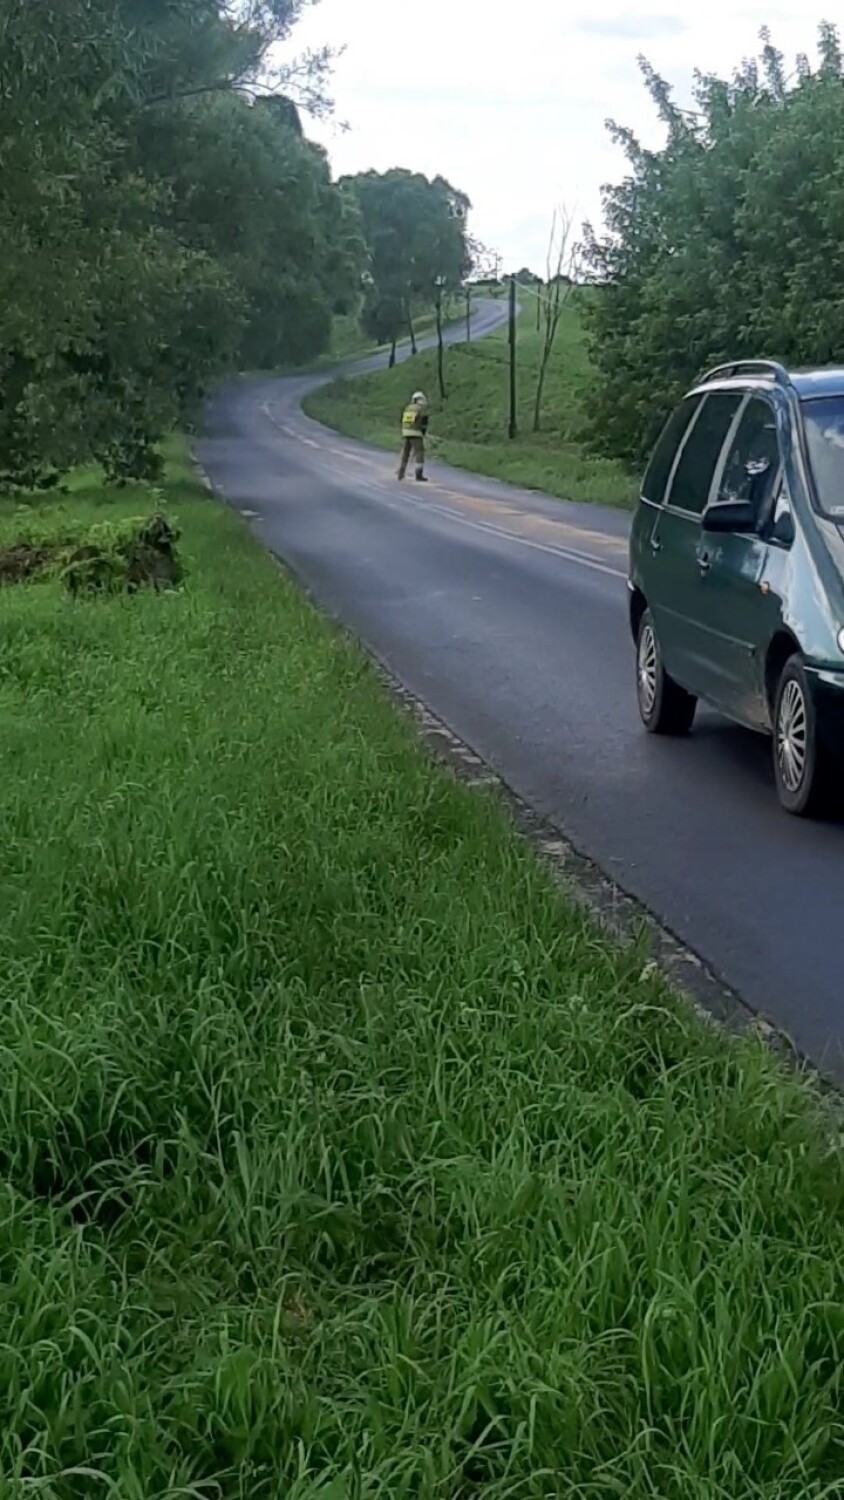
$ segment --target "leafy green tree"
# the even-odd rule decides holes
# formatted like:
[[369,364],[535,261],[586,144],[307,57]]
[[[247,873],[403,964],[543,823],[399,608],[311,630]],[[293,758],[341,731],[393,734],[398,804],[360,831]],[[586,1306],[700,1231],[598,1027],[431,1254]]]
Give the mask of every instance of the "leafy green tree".
[[[327,345],[332,306],[356,295],[364,251],[358,214],[350,195],[332,185],[324,154],[305,140],[290,88],[316,102],[328,57],[305,58],[291,73],[267,75],[273,45],[288,35],[306,0],[40,0],[4,0],[0,18],[0,480],[34,484],[80,460],[98,458],[115,477],[155,472],[155,441],[221,372],[233,365],[301,358]],[[267,79],[287,94],[265,98]]]
[[467,226],[470,201],[440,176],[432,180],[400,168],[383,173],[368,172],[343,180],[359,201],[368,253],[368,285],[363,320],[365,331],[374,331],[377,339],[394,343],[406,330],[415,349],[413,309],[420,304],[436,305],[445,290],[458,286],[467,274],[471,263]]
[[402,291],[392,290],[381,294],[373,282],[366,282],[360,321],[361,332],[376,344],[390,344],[389,367],[394,367],[396,360],[396,347],[405,316],[405,303]]
[[604,191],[605,232],[587,232],[586,255],[596,289],[587,306],[597,378],[589,406],[592,440],[605,451],[640,462],[672,404],[705,365],[732,358],[775,356],[794,362],[840,359],[844,338],[844,102],[841,49],[836,29],[826,24],[820,31],[818,63],[813,67],[802,57],[791,74],[766,30],[758,59],[745,63],[729,80],[697,74],[693,111],[679,109],[667,84],[643,61],[644,80],[667,134],[663,149],[649,152],[631,133],[613,124],[611,131],[628,156],[629,172],[623,183]]
[[291,117],[289,101],[272,97],[250,102],[237,92],[187,101],[179,106],[179,130],[172,129],[172,113],[144,117],[138,141],[138,160],[154,167],[167,189],[167,224],[182,242],[214,259],[236,290],[236,301],[242,315],[235,361],[249,368],[296,362],[327,347],[333,307],[356,296],[365,252],[357,204],[332,183],[324,151],[305,140]]

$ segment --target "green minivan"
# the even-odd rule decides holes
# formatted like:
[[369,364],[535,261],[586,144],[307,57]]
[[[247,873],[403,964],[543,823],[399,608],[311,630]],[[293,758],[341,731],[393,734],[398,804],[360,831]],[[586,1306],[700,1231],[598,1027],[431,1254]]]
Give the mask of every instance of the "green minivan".
[[796,815],[822,815],[838,802],[844,763],[844,369],[791,372],[772,361],[734,363],[711,371],[673,412],[652,454],[632,526],[629,570],[630,622],[636,647],[638,706],[643,723],[650,733],[680,735],[690,731],[699,699],[743,725],[772,736],[775,782],[782,807]]

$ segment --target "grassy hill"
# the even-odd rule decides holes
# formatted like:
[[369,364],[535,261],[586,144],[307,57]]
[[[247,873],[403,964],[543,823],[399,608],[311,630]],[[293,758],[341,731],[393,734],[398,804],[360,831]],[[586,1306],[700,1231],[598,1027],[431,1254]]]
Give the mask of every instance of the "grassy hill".
[[[384,353],[386,364],[389,353],[389,344],[375,344],[362,333],[358,314],[337,314],[332,320],[330,350],[306,366],[310,370],[319,370],[328,366],[367,356],[380,351]],[[435,330],[435,312],[426,305],[415,309],[413,322],[417,339],[422,339]],[[448,325],[465,317],[462,297],[458,299],[451,299],[444,308],[444,326]],[[397,347],[403,347],[409,341],[402,337]]]
[[591,373],[581,319],[576,302],[565,310],[547,376],[540,434],[532,434],[533,402],[540,355],[540,336],[537,332],[531,302],[527,303],[518,322],[518,438],[508,441],[508,356],[506,328],[476,343],[456,345],[446,351],[446,402],[438,400],[435,351],[424,351],[409,365],[350,380],[334,382],[309,396],[304,407],[311,416],[345,434],[390,449],[398,443],[398,413],[414,387],[425,389],[431,401],[431,453],[452,464],[564,498],[624,505],[635,499],[636,480],[618,463],[593,457],[582,441],[584,389]]

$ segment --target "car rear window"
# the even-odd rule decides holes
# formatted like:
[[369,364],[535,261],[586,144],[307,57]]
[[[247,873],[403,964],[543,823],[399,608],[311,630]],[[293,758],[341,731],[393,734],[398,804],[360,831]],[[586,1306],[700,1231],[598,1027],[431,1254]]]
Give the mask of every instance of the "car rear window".
[[824,514],[840,523],[844,522],[844,397],[826,397],[803,401],[802,407],[808,454],[817,500]]
[[701,514],[706,506],[715,471],[724,443],[743,398],[743,394],[730,392],[708,395],[685,444],[672,480],[668,501],[668,505],[696,515]]
[[666,488],[676,454],[701,399],[697,396],[686,398],[674,411],[666,424],[654,450],[644,478],[642,489],[643,497],[658,505],[663,502]]

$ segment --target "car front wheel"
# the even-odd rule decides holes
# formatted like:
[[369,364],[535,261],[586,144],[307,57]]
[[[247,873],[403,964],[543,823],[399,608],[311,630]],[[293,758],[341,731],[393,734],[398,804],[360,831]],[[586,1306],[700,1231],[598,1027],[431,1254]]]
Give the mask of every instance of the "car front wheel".
[[645,728],[652,734],[679,736],[688,733],[694,720],[697,700],[672,679],[665,669],[651,611],[646,609],[639,626],[637,649],[637,696],[640,715]]
[[785,811],[797,816],[818,817],[830,811],[836,789],[835,759],[826,740],[801,659],[796,654],[786,664],[779,681],[774,705],[773,740],[774,769],[779,800]]

